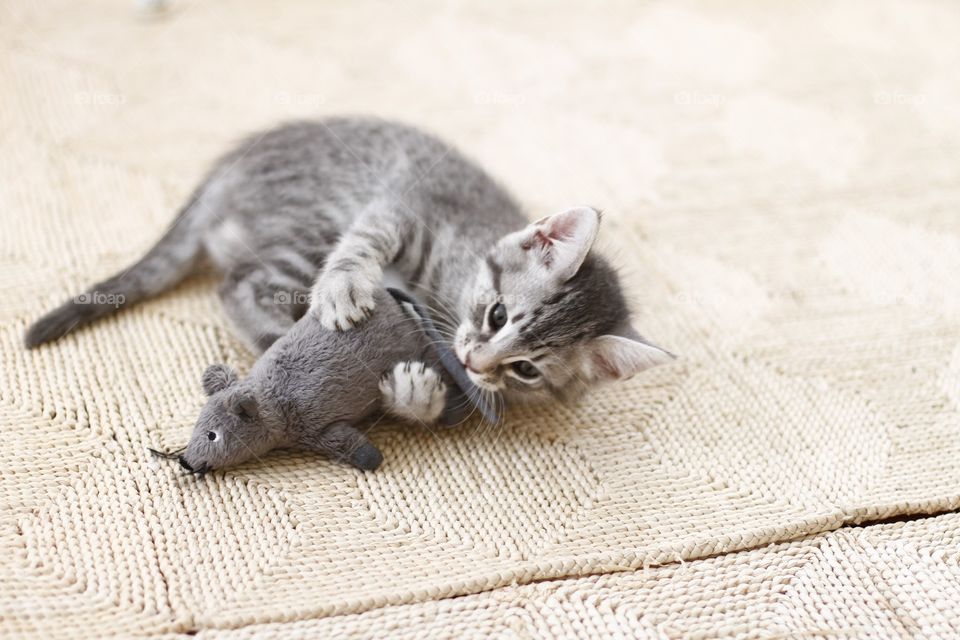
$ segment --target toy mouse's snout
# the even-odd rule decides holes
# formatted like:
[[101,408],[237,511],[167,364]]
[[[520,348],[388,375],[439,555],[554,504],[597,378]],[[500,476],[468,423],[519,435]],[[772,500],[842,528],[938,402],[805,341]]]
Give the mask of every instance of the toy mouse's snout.
[[181,467],[191,473],[202,475],[209,471],[209,467],[205,464],[195,467],[190,464],[183,455],[178,457],[178,461]]

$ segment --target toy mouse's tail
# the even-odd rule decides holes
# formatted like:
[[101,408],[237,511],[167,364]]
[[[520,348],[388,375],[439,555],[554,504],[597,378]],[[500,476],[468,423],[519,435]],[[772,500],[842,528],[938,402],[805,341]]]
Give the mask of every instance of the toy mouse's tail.
[[25,336],[25,344],[29,349],[59,338],[76,328],[173,287],[193,271],[201,255],[202,247],[201,235],[196,228],[196,209],[200,194],[199,190],[182,209],[175,221],[160,240],[137,262],[123,271],[91,287],[41,318],[30,326]]

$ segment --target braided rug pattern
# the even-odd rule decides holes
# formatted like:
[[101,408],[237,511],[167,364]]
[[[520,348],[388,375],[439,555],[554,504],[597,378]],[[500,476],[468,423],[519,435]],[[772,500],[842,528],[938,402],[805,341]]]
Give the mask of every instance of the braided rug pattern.
[[[557,7],[556,3],[344,3],[183,0],[159,20],[144,20],[128,1],[4,0],[0,10],[0,635],[119,637],[177,635],[309,637],[390,632],[390,637],[553,636],[689,637],[798,635],[957,637],[959,518],[951,515],[878,526],[877,520],[960,509],[960,94],[956,80],[960,11],[945,3],[660,4]],[[372,435],[386,459],[377,473],[362,473],[312,456],[286,453],[199,481],[145,451],[184,444],[202,401],[199,376],[214,361],[247,369],[252,359],[232,334],[216,299],[216,279],[202,277],[34,352],[21,347],[25,326],[61,301],[130,264],[156,240],[209,162],[242,134],[284,119],[370,111],[418,123],[457,143],[516,192],[534,218],[581,201],[605,209],[601,245],[623,268],[641,332],[682,357],[570,407],[513,411],[502,431],[473,427],[447,433],[387,424]]]

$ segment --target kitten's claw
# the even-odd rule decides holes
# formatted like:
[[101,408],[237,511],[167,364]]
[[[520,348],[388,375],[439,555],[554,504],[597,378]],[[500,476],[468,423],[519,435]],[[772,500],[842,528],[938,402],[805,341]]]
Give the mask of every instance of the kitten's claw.
[[312,290],[310,311],[320,322],[323,327],[329,330],[345,331],[355,327],[365,320],[375,307],[374,295],[379,279],[350,272],[333,272],[324,274]]
[[379,385],[385,408],[392,414],[403,419],[417,422],[434,423],[444,411],[447,398],[447,387],[438,372],[421,362],[403,362],[395,365],[392,371],[383,378]]

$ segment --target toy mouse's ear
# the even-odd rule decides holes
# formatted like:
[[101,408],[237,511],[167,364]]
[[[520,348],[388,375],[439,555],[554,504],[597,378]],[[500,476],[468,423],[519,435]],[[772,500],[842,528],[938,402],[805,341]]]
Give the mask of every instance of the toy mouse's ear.
[[249,389],[239,389],[230,394],[226,401],[226,407],[229,412],[235,415],[243,418],[256,419],[259,415],[257,399],[253,391]]
[[214,364],[207,368],[202,377],[202,386],[206,394],[210,396],[234,384],[238,379],[236,372],[231,368],[224,364]]

